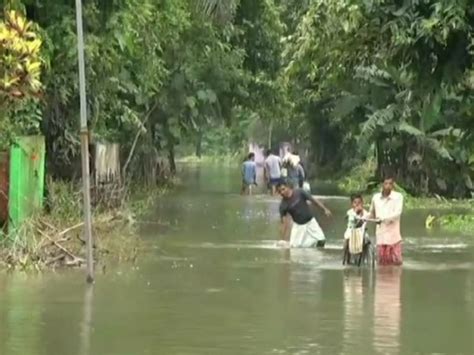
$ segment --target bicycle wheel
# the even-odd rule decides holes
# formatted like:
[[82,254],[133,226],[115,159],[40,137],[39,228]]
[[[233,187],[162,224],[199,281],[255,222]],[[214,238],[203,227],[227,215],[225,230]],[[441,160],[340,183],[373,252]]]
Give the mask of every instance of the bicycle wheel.
[[347,246],[345,245],[343,249],[343,261],[342,263],[343,265],[350,264],[350,256],[349,251]]

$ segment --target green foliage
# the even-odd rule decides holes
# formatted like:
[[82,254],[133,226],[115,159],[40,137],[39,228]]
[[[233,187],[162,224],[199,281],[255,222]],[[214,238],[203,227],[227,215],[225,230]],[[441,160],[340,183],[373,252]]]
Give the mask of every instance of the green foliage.
[[367,184],[374,175],[376,167],[375,161],[373,160],[357,166],[351,169],[343,178],[338,181],[338,189],[348,194],[359,192],[365,192],[369,190],[370,186]]
[[[237,2],[203,1],[198,3],[190,0],[130,0],[108,4],[96,0],[84,3],[86,65],[89,123],[95,139],[120,142],[125,152],[130,149],[136,132],[141,131],[142,138],[138,141],[136,163],[140,164],[143,154],[148,155],[163,151],[172,158],[174,147],[186,140],[192,140],[212,124],[225,121],[229,126],[233,124],[233,106],[247,97],[248,76],[243,69],[244,50],[234,44],[238,31],[231,21]],[[25,2],[25,9],[41,27],[45,37],[44,55],[47,66],[43,79],[45,85],[43,131],[47,138],[48,156],[53,157],[50,161],[50,169],[61,174],[78,161],[79,143],[77,137],[78,101],[77,65],[74,3],[64,0],[56,1],[48,0],[43,3]]]
[[41,87],[40,77],[41,73],[41,61],[39,54],[42,41],[32,29],[33,23],[29,22],[19,13],[15,11],[7,11],[5,14],[5,19],[0,21],[0,102],[3,108],[13,105],[15,100],[26,98],[37,95]]
[[33,23],[28,21],[18,11],[5,11],[5,20],[0,20],[0,150],[6,149],[19,134],[38,133],[41,114],[38,109],[37,98],[40,93],[41,87],[40,77],[41,73],[42,61],[40,57],[41,39],[35,31]]
[[[389,169],[396,174],[401,185],[412,194],[437,194],[462,197],[470,196],[474,174],[474,30],[474,9],[464,0],[381,1],[377,0],[136,0],[108,1],[90,0],[84,6],[85,19],[89,122],[96,139],[120,142],[126,154],[133,148],[130,172],[149,171],[149,165],[164,156],[170,161],[171,171],[177,146],[192,147],[197,154],[227,154],[240,150],[250,139],[265,146],[290,141],[303,148],[310,148],[310,159],[320,170],[338,175],[355,175],[361,182],[345,181],[350,186],[364,185],[369,177],[351,169],[374,161],[372,178],[379,179]],[[24,1],[24,9],[39,26],[44,42],[42,53],[45,63],[42,131],[46,134],[51,169],[59,173],[66,171],[78,161],[78,93],[74,3],[66,0],[47,0],[42,2]],[[21,1],[15,0],[15,8],[22,8]]]
[[213,18],[221,22],[225,22],[230,20],[234,14],[239,0],[197,0],[196,3],[196,7],[200,13]]
[[48,192],[47,203],[50,215],[55,216],[63,221],[64,224],[72,224],[81,219],[82,211],[82,192],[79,186],[63,181],[54,181],[56,182],[49,181],[47,186]]
[[287,63],[285,72],[296,104],[315,131],[324,131],[336,141],[333,148],[316,144],[316,149],[326,148],[324,154],[333,154],[332,160],[337,160],[336,169],[344,166],[345,157],[341,155],[349,151],[359,151],[361,161],[367,158],[374,145],[377,161],[377,174],[379,178],[388,168],[396,173],[400,182],[413,193],[437,192],[450,195],[467,196],[472,188],[471,179],[474,173],[467,157],[472,154],[472,113],[473,29],[474,11],[467,1],[438,1],[432,0],[396,3],[373,1],[335,1],[313,0],[299,22],[295,34],[289,40],[285,52]]
[[440,217],[440,225],[445,229],[456,232],[460,232],[467,235],[472,235],[474,232],[474,214],[451,214]]

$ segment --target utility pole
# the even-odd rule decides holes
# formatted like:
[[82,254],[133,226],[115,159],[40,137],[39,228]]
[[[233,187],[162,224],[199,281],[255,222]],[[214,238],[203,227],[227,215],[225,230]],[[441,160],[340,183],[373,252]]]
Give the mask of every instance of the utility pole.
[[87,123],[87,111],[86,90],[85,71],[84,48],[83,23],[82,18],[82,0],[76,0],[76,14],[77,36],[78,61],[79,71],[80,105],[80,129],[81,151],[82,169],[83,191],[84,234],[86,242],[87,283],[94,283],[93,243],[92,238],[92,224],[91,209],[90,186],[90,179],[89,156],[88,142],[89,138]]

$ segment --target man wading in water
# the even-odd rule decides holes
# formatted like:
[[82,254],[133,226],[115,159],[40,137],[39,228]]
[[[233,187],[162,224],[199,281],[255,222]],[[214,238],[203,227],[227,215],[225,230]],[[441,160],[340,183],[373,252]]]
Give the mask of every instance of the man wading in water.
[[308,202],[319,207],[325,212],[326,216],[331,216],[331,212],[319,201],[314,198],[309,192],[301,189],[294,189],[285,183],[280,183],[277,187],[278,192],[283,197],[280,205],[281,227],[281,241],[288,241],[288,230],[291,224],[290,217],[291,216],[293,223],[290,234],[289,245],[292,248],[324,247],[325,243],[325,237],[323,232],[313,215]]
[[276,195],[276,187],[281,181],[282,176],[281,175],[281,160],[279,156],[273,154],[271,150],[267,150],[265,155],[266,157],[264,171],[265,175],[265,179],[267,183],[272,195]]
[[373,197],[370,209],[370,216],[379,220],[381,222],[377,225],[376,234],[378,261],[380,265],[402,265],[402,239],[400,231],[400,222],[403,206],[403,195],[394,190],[394,177],[388,176],[384,179],[382,192],[375,194]]
[[256,172],[255,153],[249,153],[246,160],[243,162],[241,171],[242,175],[242,182],[241,195],[252,195],[252,186],[257,186],[256,179]]

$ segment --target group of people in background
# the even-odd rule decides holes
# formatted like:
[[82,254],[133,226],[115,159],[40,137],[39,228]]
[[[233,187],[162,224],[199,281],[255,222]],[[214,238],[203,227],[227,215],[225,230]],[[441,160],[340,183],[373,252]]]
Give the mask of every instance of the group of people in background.
[[[306,174],[299,156],[295,153],[288,153],[282,158],[270,149],[265,151],[264,172],[264,180],[270,194],[275,195],[277,194],[277,185],[282,182],[284,182],[295,188],[303,188],[309,184],[305,182]],[[253,187],[258,186],[257,181],[257,166],[254,153],[249,153],[242,165],[242,183],[241,194],[248,195],[252,194]]]
[[[319,207],[329,218],[332,212],[320,201],[312,196],[308,185],[305,181],[306,175],[300,157],[296,154],[289,153],[282,158],[269,149],[265,153],[264,174],[264,179],[269,191],[273,195],[279,194],[282,198],[279,209],[281,220],[280,245],[292,248],[324,247],[326,239],[324,234],[309,205]],[[362,246],[366,243],[370,243],[366,228],[368,222],[374,222],[376,226],[376,232],[377,260],[380,265],[402,265],[402,239],[400,231],[400,222],[403,206],[403,195],[394,191],[395,181],[393,176],[386,176],[383,182],[382,191],[377,193],[373,196],[369,211],[364,209],[364,203],[362,195],[352,195],[351,200],[351,207],[346,216],[348,223],[344,238],[345,245],[359,241]],[[253,186],[257,186],[257,167],[254,153],[249,153],[242,166],[242,194],[251,194]]]

